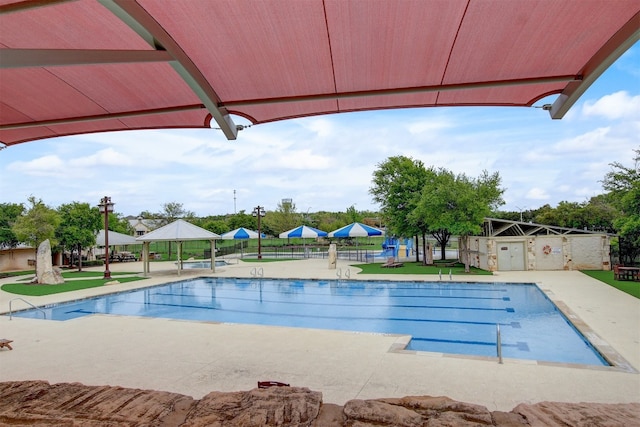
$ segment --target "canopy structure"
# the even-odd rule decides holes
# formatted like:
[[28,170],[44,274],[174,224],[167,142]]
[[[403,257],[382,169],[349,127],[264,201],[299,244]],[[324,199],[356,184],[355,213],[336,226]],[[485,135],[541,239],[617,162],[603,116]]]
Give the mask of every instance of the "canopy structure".
[[279,238],[312,238],[325,237],[329,234],[324,231],[311,227],[304,225],[297,227],[279,234]]
[[[221,237],[224,240],[240,240],[257,239],[259,236],[258,232],[242,227],[238,228],[222,234]],[[243,257],[243,247],[244,243],[240,241],[241,245],[241,257]]]
[[[142,243],[132,236],[124,234],[109,230],[108,235],[108,241],[110,246],[140,245]],[[98,231],[96,238],[96,244],[99,246],[105,246],[105,233],[104,229]]]
[[384,235],[384,231],[377,228],[356,222],[328,233],[328,237],[342,238],[357,237],[380,236]]
[[178,246],[178,276],[182,269],[182,243],[185,241],[199,241],[208,240],[211,244],[211,270],[215,273],[215,240],[220,238],[220,235],[194,225],[184,220],[180,219],[136,238],[136,241],[143,242],[143,261],[144,268],[143,270],[145,275],[150,271],[149,250],[149,243],[162,241],[177,242]]
[[221,237],[224,240],[253,239],[257,239],[259,235],[257,232],[243,227],[241,227],[222,234]]
[[230,115],[242,116],[254,124],[321,114],[393,108],[451,106],[529,106],[549,95],[559,95],[553,104],[543,106],[555,118],[561,118],[601,73],[640,38],[640,0],[446,0],[359,1],[355,0],[219,0],[213,1],[165,0],[3,0],[0,9],[0,142],[6,146],[49,137],[116,130],[175,128],[207,128],[218,127],[228,139],[235,139],[241,126],[234,123]]

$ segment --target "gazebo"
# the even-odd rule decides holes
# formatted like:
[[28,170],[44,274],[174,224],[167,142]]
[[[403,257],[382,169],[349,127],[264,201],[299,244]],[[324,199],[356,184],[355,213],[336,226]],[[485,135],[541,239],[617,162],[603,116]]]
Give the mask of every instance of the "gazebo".
[[197,241],[208,240],[211,245],[211,271],[215,273],[215,240],[222,236],[180,219],[173,222],[137,238],[136,240],[143,243],[143,271],[145,276],[150,272],[149,253],[150,242],[167,241],[172,242],[176,242],[178,246],[178,276],[182,269],[182,262],[181,258],[182,252],[182,243],[185,241]]

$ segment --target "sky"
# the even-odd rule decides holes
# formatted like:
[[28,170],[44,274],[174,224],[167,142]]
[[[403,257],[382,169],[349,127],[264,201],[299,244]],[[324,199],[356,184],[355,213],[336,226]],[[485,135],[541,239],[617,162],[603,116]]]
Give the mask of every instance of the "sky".
[[[228,141],[218,129],[115,132],[62,137],[19,144],[0,151],[0,203],[25,203],[32,195],[54,209],[64,203],[81,202],[97,205],[102,197],[110,196],[119,214],[136,216],[144,211],[161,212],[166,203],[181,203],[184,209],[200,216],[232,214],[243,211],[250,213],[257,205],[273,211],[283,199],[292,199],[297,211],[302,213],[322,211],[343,212],[353,205],[357,211],[375,211],[379,209],[369,193],[373,172],[389,157],[402,155],[420,160],[428,167],[443,168],[475,178],[484,170],[501,174],[505,202],[500,211],[524,211],[565,201],[584,202],[603,192],[602,180],[614,161],[631,167],[635,149],[640,149],[640,43],[636,43],[589,88],[562,120],[552,120],[542,108],[502,107],[467,107],[404,109],[326,115],[252,126],[239,132],[237,141]],[[536,106],[553,103],[555,95],[537,102]],[[249,124],[244,118],[234,117],[236,124]]]

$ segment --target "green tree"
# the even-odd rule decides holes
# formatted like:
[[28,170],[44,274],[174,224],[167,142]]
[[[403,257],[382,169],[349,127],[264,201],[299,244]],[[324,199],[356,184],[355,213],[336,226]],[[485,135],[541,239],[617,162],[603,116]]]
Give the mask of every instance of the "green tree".
[[18,245],[19,241],[12,228],[17,219],[21,216],[24,211],[24,207],[22,204],[4,203],[0,203],[0,248],[6,248],[10,249],[14,248]]
[[60,222],[60,218],[57,212],[43,203],[41,199],[36,199],[33,195],[28,198],[30,205],[27,209],[25,214],[16,219],[12,229],[19,241],[26,243],[33,247],[37,254],[37,249],[40,243],[49,238],[52,247],[57,246],[57,241],[55,237],[55,232]]
[[[122,234],[133,235],[135,234],[135,230],[126,218],[124,218],[123,214],[115,212],[111,212],[109,215],[109,229]],[[104,225],[102,223],[100,230]],[[105,216],[101,215],[101,219]]]
[[613,224],[620,236],[620,256],[623,263],[633,264],[640,253],[640,149],[635,150],[634,165],[629,168],[618,162],[611,163],[612,170],[605,177],[603,181],[603,188],[609,192],[608,196],[612,203],[620,212],[619,217],[615,219]]
[[[155,217],[159,219],[159,225],[160,227],[171,223],[179,219],[189,220],[195,217],[195,213],[185,210],[182,203],[173,202],[169,202],[162,205],[162,211],[156,214]],[[172,251],[172,242],[168,241],[167,243],[168,247],[168,258],[171,259]]]
[[245,210],[240,210],[239,212],[233,215],[230,215],[227,221],[228,228],[225,231],[225,232],[237,229],[242,227],[253,230],[257,230],[257,219],[250,214],[247,214]]
[[[441,247],[441,258],[445,258],[446,245],[451,235],[457,235],[463,237],[462,241],[466,242],[466,236],[481,233],[484,220],[493,210],[503,203],[502,196],[504,190],[500,188],[501,179],[498,173],[489,174],[486,170],[476,179],[470,178],[463,174],[455,175],[446,169],[440,168],[435,174],[432,181],[424,187],[421,198],[416,208],[411,214],[411,218],[418,218],[428,225],[430,232],[438,241]],[[470,269],[467,256],[466,270]]]
[[199,226],[207,230],[220,235],[230,230],[228,225],[226,221],[222,219],[209,218],[201,222]]
[[182,203],[173,202],[169,202],[162,205],[162,211],[154,215],[160,220],[159,226],[164,226],[179,219],[183,219],[188,220],[195,217],[195,213],[192,212],[185,209],[184,208]]
[[92,207],[87,203],[74,202],[69,204],[64,204],[57,208],[60,218],[60,223],[56,230],[56,236],[60,246],[64,249],[71,249],[72,259],[74,250],[76,251],[78,259],[78,271],[82,271],[82,249],[94,245],[96,241],[96,233],[102,228],[101,215],[97,207]]
[[[424,188],[433,174],[433,170],[427,170],[422,162],[405,156],[394,156],[379,164],[374,172],[371,187],[368,192],[373,196],[373,200],[381,206],[381,214],[386,225],[388,234],[405,237],[422,236],[425,243],[429,228],[422,218],[411,215],[420,200]],[[416,251],[416,262],[419,259],[418,251]],[[423,254],[427,252],[423,249]]]
[[275,210],[268,213],[261,221],[262,231],[276,236],[283,232],[296,227],[302,224],[302,216],[297,212],[295,203],[287,201],[282,202],[279,202]]

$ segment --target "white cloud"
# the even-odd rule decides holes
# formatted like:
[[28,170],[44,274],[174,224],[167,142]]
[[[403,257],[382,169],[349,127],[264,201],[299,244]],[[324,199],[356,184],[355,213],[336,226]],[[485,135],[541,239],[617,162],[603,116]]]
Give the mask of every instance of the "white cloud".
[[595,101],[588,101],[584,103],[582,111],[586,117],[600,116],[611,120],[622,119],[631,119],[640,120],[640,95],[632,96],[626,91],[619,91],[612,94],[604,96]]
[[7,166],[7,170],[12,173],[23,174],[27,176],[63,177],[66,175],[67,171],[65,167],[64,162],[61,158],[56,155],[46,155],[29,161],[19,161],[11,163]]
[[544,189],[540,188],[536,188],[534,187],[529,190],[526,194],[525,198],[527,199],[538,200],[548,200],[550,197],[549,193]]

